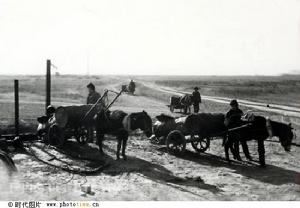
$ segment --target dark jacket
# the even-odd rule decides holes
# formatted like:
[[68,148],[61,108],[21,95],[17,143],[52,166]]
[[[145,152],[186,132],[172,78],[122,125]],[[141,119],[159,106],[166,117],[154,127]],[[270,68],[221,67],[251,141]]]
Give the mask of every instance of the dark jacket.
[[199,91],[194,91],[192,94],[192,100],[193,104],[197,104],[201,103],[201,96]]
[[238,108],[236,109],[231,109],[226,113],[225,118],[225,125],[229,127],[234,127],[238,126],[241,120],[241,116],[243,115],[243,111]]
[[95,104],[97,101],[101,96],[98,92],[94,91],[95,92],[90,93],[87,98],[87,104]]

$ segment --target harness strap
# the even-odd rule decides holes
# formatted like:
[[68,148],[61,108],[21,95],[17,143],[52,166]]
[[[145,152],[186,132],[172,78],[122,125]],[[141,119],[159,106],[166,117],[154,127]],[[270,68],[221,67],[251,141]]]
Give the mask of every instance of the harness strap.
[[128,115],[126,115],[123,120],[122,122],[123,126],[126,131],[131,132],[132,131],[131,126],[131,118],[130,114]]
[[273,137],[274,133],[273,134],[273,130],[270,119],[267,117],[266,120],[266,126],[268,133],[270,137]]

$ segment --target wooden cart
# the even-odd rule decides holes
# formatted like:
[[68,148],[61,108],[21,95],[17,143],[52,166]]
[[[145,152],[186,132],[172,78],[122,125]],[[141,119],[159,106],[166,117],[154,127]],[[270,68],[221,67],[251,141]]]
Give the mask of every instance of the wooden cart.
[[[88,139],[88,129],[91,128],[91,129],[95,126],[94,121],[94,116],[99,112],[103,110],[104,111],[108,110],[111,105],[113,104],[123,91],[115,92],[110,90],[106,90],[103,95],[98,100],[95,104],[91,105],[67,106],[62,106],[57,108],[53,117],[49,119],[48,130],[47,129],[46,140],[51,144],[61,147],[65,144],[66,140],[73,137],[81,144],[85,144]],[[103,100],[107,98],[108,92],[116,93],[116,97],[106,106]]]
[[177,155],[179,154],[183,154],[185,152],[186,148],[186,144],[191,143],[191,145],[194,149],[195,151],[200,152],[205,152],[210,146],[210,138],[208,137],[202,137],[198,135],[191,135],[184,126],[185,118],[187,117],[180,117],[182,118],[178,118],[173,121],[162,123],[160,127],[161,129],[159,130],[154,128],[154,133],[160,131],[151,141],[154,143],[159,144],[165,144],[167,149],[169,153]]

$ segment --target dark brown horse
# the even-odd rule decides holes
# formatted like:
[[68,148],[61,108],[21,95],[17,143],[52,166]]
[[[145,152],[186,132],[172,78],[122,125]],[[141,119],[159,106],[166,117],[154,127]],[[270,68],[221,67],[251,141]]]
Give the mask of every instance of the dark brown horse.
[[275,136],[279,138],[279,140],[285,151],[290,151],[292,142],[294,136],[291,125],[269,120],[264,117],[260,116],[254,116],[252,122],[244,121],[240,122],[239,126],[244,126],[246,127],[236,129],[228,132],[228,138],[225,144],[225,149],[226,159],[230,162],[228,151],[228,149],[234,145],[235,154],[240,160],[238,148],[239,141],[242,145],[244,154],[247,158],[251,160],[251,157],[249,153],[248,147],[246,142],[252,140],[256,140],[258,144],[259,161],[261,166],[265,167],[265,155],[264,140],[271,136]]
[[102,111],[98,113],[95,117],[95,123],[97,135],[97,144],[98,142],[100,152],[103,153],[102,145],[103,139],[105,134],[108,134],[116,136],[118,144],[117,145],[117,150],[116,155],[118,160],[120,157],[120,150],[122,145],[122,155],[124,160],[126,160],[126,156],[125,152],[128,138],[130,132],[140,128],[149,138],[152,134],[152,121],[149,115],[145,111],[134,113],[128,114],[124,112],[119,110],[114,111],[105,111],[107,112]]

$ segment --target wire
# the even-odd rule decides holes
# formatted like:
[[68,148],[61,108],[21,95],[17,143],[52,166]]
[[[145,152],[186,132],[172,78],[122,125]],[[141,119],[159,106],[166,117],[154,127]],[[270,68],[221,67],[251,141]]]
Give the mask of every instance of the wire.
[[[84,167],[84,170],[76,169],[69,164],[66,164],[67,166],[68,167],[55,165],[38,157],[32,148],[31,145],[27,145],[28,151],[25,147],[25,151],[30,155],[34,157],[38,161],[50,166],[61,170],[64,171],[75,174],[82,175],[90,175],[94,174],[103,170],[107,167],[110,165],[106,163],[103,165],[101,165],[91,170],[86,170]],[[54,158],[54,159],[58,159],[59,160],[58,158]],[[66,163],[65,160],[64,162]],[[50,152],[49,154],[51,154]]]

